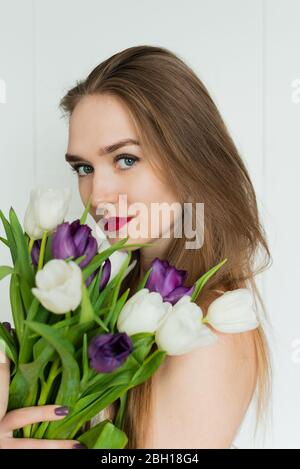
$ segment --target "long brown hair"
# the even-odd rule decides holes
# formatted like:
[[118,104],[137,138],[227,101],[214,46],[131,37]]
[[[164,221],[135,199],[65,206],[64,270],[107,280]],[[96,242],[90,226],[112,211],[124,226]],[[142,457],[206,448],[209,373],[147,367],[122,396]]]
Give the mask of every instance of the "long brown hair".
[[[265,233],[259,217],[255,192],[247,170],[217,108],[204,85],[190,67],[180,58],[166,48],[143,45],[128,48],[106,59],[93,69],[86,79],[77,82],[60,101],[61,107],[69,117],[82,97],[94,94],[109,94],[119,98],[125,103],[135,126],[141,144],[153,165],[174,189],[182,202],[203,202],[205,209],[204,242],[200,249],[185,249],[186,237],[174,238],[164,258],[177,267],[188,271],[187,285],[191,285],[204,273],[224,259],[228,259],[219,271],[206,284],[197,301],[205,312],[217,289],[224,291],[245,287],[251,287],[263,320],[268,320],[265,307],[254,277],[272,264]],[[129,437],[127,448],[142,447],[144,434],[151,405],[151,379],[129,391],[124,429]],[[253,331],[256,354],[257,376],[257,394],[256,409],[257,423],[266,409],[270,392],[271,373],[270,352],[262,324],[261,325]],[[124,287],[136,285],[139,274],[139,263],[127,277]],[[139,259],[139,249],[132,256]]]

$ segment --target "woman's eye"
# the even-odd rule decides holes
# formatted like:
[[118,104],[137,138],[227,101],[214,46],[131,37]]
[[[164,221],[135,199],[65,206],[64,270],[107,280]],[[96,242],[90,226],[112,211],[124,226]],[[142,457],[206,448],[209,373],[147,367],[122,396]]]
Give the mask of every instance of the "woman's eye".
[[89,174],[93,171],[93,169],[92,167],[88,165],[79,164],[77,165],[71,166],[71,169],[79,175],[77,176],[83,177]]
[[124,154],[126,155],[121,155],[117,156],[115,161],[118,163],[120,162],[119,167],[119,168],[123,170],[123,169],[126,170],[133,166],[135,162],[139,160],[139,158],[134,156],[128,155]]
[[[114,162],[119,164],[118,165],[119,169],[123,170],[127,170],[131,168],[140,158],[139,158],[135,156],[124,154],[121,155],[117,156],[114,158]],[[79,164],[72,165],[71,168],[73,172],[77,173],[79,177],[84,177],[92,173],[93,171],[93,167],[89,165],[83,164],[77,163]]]

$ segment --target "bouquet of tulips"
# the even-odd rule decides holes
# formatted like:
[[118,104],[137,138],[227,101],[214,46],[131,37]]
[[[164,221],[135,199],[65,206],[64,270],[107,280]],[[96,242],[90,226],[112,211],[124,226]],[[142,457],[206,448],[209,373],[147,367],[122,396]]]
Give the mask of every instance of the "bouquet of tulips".
[[[127,237],[100,252],[86,220],[89,209],[88,203],[81,218],[70,223],[64,221],[70,200],[70,190],[38,189],[32,191],[22,227],[14,210],[10,209],[8,219],[0,210],[0,215],[6,236],[0,239],[11,251],[12,266],[0,266],[0,279],[10,275],[10,293],[13,327],[7,322],[0,323],[0,343],[2,350],[11,360],[11,380],[8,410],[36,405],[57,404],[69,407],[69,414],[62,420],[30,425],[14,432],[16,437],[56,439],[76,439],[89,448],[124,448],[128,440],[123,428],[127,394],[130,389],[141,384],[155,372],[167,355],[178,355],[212,343],[217,339],[206,323],[223,332],[239,332],[257,327],[257,322],[248,290],[242,289],[225,293],[211,304],[205,318],[195,301],[207,280],[223,265],[226,259],[206,273],[191,287],[183,286],[188,272],[177,269],[166,261],[156,258],[132,296],[128,300],[129,288],[121,295],[121,284],[131,268],[131,249],[142,245],[126,245]],[[105,408],[119,399],[119,406],[114,422],[107,419],[88,429],[86,424]],[[120,249],[126,250],[124,259],[118,271],[112,276],[111,267],[111,256]]]

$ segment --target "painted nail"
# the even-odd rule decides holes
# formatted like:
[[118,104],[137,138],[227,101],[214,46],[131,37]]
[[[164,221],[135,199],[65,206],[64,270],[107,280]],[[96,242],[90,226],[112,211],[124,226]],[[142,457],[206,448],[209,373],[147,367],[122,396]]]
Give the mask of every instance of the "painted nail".
[[63,406],[61,407],[57,407],[54,411],[56,415],[61,416],[65,416],[69,414],[69,408],[67,406]]
[[87,447],[85,445],[81,444],[75,444],[73,447],[73,449],[87,449]]

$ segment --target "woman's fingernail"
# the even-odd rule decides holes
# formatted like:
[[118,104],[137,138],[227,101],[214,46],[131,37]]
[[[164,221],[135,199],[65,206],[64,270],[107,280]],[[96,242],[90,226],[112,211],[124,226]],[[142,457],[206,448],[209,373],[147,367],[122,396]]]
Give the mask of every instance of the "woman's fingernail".
[[87,449],[87,447],[85,445],[81,444],[75,444],[73,447],[73,449]]
[[57,407],[54,411],[56,415],[61,416],[65,416],[69,414],[69,408],[67,406],[63,406],[61,407]]

